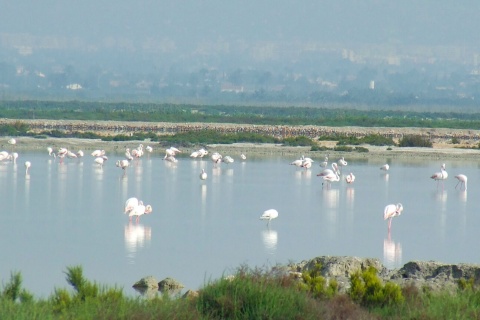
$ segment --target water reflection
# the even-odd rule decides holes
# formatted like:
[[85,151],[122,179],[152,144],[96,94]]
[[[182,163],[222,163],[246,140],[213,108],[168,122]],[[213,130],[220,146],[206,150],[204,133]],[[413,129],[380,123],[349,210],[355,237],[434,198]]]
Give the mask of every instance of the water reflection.
[[262,231],[262,238],[266,251],[270,254],[275,254],[277,248],[278,238],[278,232],[269,228]]
[[466,203],[467,201],[467,192],[465,189],[464,191],[460,191],[458,194],[458,197],[461,202]]
[[310,170],[299,170],[295,171],[295,178],[298,179],[311,179],[312,173],[312,171]]
[[138,250],[142,248],[146,245],[150,243],[151,239],[152,232],[150,227],[146,227],[141,224],[135,224],[131,222],[125,226],[124,230],[124,234],[125,248],[127,252],[127,257],[130,264],[135,264],[135,255]]
[[339,203],[339,190],[337,189],[323,189],[322,191],[324,202],[325,200],[326,207],[333,209],[337,208]]
[[391,232],[389,230],[387,238],[384,239],[383,249],[384,263],[384,264],[387,268],[392,269],[398,267],[402,262],[402,247],[400,242],[396,242],[392,240],[391,236]]
[[389,182],[389,173],[382,173],[383,179],[385,182]]

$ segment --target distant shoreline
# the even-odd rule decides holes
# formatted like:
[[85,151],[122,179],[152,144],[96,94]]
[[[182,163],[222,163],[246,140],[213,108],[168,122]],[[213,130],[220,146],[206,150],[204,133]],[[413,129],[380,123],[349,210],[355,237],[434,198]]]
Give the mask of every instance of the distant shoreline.
[[[223,153],[230,153],[234,156],[241,153],[269,156],[274,155],[282,155],[293,157],[305,154],[322,158],[329,153],[332,157],[343,156],[350,158],[420,158],[443,159],[477,159],[480,154],[480,149],[471,147],[478,147],[480,139],[480,130],[441,129],[437,128],[395,128],[300,126],[264,126],[244,124],[204,123],[159,123],[103,121],[63,120],[28,120],[8,119],[2,118],[0,124],[12,124],[19,121],[28,125],[33,132],[39,133],[43,130],[59,130],[67,132],[94,132],[101,135],[110,136],[118,134],[129,134],[137,132],[154,132],[160,134],[170,134],[192,130],[202,130],[209,129],[221,132],[256,132],[264,134],[292,136],[299,135],[309,136],[313,139],[318,138],[319,134],[325,133],[345,135],[362,136],[370,134],[379,134],[389,136],[395,141],[404,135],[418,134],[429,138],[433,143],[433,148],[415,148],[393,147],[389,150],[384,146],[377,146],[363,145],[370,151],[365,153],[354,152],[324,151],[310,151],[310,147],[291,147],[272,144],[238,143],[227,145],[220,144],[202,145],[210,149]],[[112,152],[123,152],[126,147],[132,148],[140,144],[151,145],[155,151],[163,154],[164,150],[158,151],[158,142],[140,141],[103,141],[99,139],[14,137],[18,140],[15,148],[22,150],[38,150],[50,147],[57,148],[64,147],[73,151],[82,150],[88,154],[89,150],[102,149]],[[319,145],[333,149],[335,142],[331,141],[320,141]],[[4,137],[4,143],[1,143],[3,149],[12,149],[6,142],[11,137]],[[454,146],[451,142],[453,136],[459,140],[460,144]],[[195,150],[186,148],[183,155]]]
[[[303,155],[309,155],[317,159],[322,159],[326,154],[330,154],[331,158],[343,156],[352,159],[384,158],[411,159],[416,158],[439,159],[470,159],[475,160],[479,158],[480,154],[480,150],[476,149],[468,149],[439,147],[427,148],[419,148],[389,147],[392,149],[388,151],[386,146],[379,147],[377,146],[363,145],[370,151],[365,153],[353,152],[344,152],[328,150],[326,151],[310,151],[310,147],[294,147],[271,144],[243,143],[237,143],[233,144],[210,144],[204,146],[211,152],[216,151],[222,154],[229,154],[234,158],[242,153],[247,155],[266,156],[274,156],[297,157]],[[87,155],[92,151],[98,149],[102,149],[108,152],[116,152],[123,153],[126,148],[134,148],[140,144],[153,146],[154,153],[163,155],[165,148],[159,146],[157,142],[141,141],[103,141],[99,139],[57,138],[51,138],[41,139],[30,137],[16,137],[17,143],[15,146],[7,144],[8,137],[3,137],[4,141],[1,145],[3,150],[45,150],[49,147],[58,148],[63,147],[75,152],[82,149]],[[183,148],[183,152],[182,156],[188,155],[197,148]]]

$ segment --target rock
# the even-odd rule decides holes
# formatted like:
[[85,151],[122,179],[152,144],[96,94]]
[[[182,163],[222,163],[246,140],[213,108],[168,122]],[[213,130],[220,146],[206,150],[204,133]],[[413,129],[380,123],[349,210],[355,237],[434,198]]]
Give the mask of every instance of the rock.
[[159,282],[158,281],[158,286],[159,290],[163,292],[168,291],[180,289],[184,288],[184,285],[174,279],[168,277],[163,280]]
[[159,287],[158,282],[158,280],[152,276],[148,276],[141,279],[134,284],[133,287],[137,289],[143,288],[146,289],[150,288],[151,289],[157,289],[157,291]]

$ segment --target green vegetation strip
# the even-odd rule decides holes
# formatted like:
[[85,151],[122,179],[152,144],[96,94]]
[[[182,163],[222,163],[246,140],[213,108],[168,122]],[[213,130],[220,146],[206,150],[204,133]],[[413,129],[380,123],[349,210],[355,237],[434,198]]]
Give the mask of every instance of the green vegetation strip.
[[19,119],[85,120],[97,121],[102,120],[123,121],[166,122],[196,122],[277,125],[309,125],[336,126],[385,127],[413,127],[436,128],[480,129],[480,113],[444,112],[423,112],[384,110],[357,110],[351,107],[334,106],[329,108],[323,107],[280,107],[221,105],[198,105],[176,104],[83,102],[79,101],[0,101],[0,118]]
[[433,292],[427,289],[419,289],[412,285],[401,287],[391,282],[382,283],[374,268],[356,272],[350,278],[350,288],[345,295],[338,292],[338,285],[334,280],[328,281],[320,275],[321,265],[317,265],[312,270],[302,273],[300,278],[288,273],[281,266],[267,270],[241,266],[233,276],[209,282],[195,294],[182,298],[158,292],[158,295],[150,299],[142,297],[133,298],[125,296],[121,288],[104,286],[86,279],[80,266],[67,267],[66,281],[74,289],[57,288],[47,299],[37,299],[22,286],[22,275],[18,272],[12,273],[10,281],[4,284],[0,292],[0,319],[258,319],[433,319],[478,319],[480,315],[480,291],[474,279],[460,279],[456,293],[444,292]]

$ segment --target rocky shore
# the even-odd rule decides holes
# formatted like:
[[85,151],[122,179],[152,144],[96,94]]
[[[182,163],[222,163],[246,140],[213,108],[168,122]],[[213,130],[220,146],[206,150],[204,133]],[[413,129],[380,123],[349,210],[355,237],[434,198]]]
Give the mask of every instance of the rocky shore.
[[480,265],[476,264],[449,264],[433,261],[412,261],[407,263],[398,269],[387,269],[378,259],[338,256],[321,256],[312,259],[288,265],[288,270],[295,275],[299,276],[301,272],[312,270],[318,262],[322,266],[320,274],[328,280],[335,279],[339,285],[339,292],[346,292],[350,286],[350,276],[357,271],[363,271],[367,269],[371,266],[375,268],[378,272],[379,277],[385,282],[390,281],[402,286],[413,285],[420,289],[428,288],[434,291],[445,290],[451,292],[455,292],[458,288],[458,281],[461,279],[469,280],[474,279],[477,286],[480,282]]

